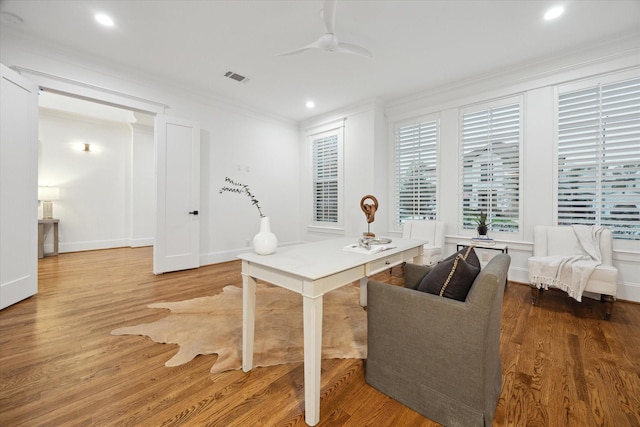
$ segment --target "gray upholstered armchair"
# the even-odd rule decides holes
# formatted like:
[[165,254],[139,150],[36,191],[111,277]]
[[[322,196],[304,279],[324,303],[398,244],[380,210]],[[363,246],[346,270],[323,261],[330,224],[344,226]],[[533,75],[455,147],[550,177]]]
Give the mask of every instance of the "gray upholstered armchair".
[[405,265],[405,288],[373,281],[368,281],[368,358],[366,364],[366,381],[379,390],[432,420],[447,426],[491,426],[501,389],[500,332],[501,310],[505,283],[510,262],[510,255],[498,254],[479,272],[464,302],[414,290],[429,268],[412,264]]

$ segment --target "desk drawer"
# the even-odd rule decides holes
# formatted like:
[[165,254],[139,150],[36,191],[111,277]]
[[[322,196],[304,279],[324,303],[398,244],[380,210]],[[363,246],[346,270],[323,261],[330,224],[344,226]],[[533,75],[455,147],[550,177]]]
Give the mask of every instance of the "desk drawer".
[[367,276],[372,275],[400,264],[403,262],[403,253],[398,253],[372,262],[367,265]]

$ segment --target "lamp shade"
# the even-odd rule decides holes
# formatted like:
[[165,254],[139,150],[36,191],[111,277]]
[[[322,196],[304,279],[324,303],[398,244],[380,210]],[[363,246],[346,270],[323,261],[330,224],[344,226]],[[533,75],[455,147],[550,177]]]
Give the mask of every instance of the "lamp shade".
[[59,198],[60,192],[58,187],[38,187],[38,200],[43,201],[49,201],[58,200]]

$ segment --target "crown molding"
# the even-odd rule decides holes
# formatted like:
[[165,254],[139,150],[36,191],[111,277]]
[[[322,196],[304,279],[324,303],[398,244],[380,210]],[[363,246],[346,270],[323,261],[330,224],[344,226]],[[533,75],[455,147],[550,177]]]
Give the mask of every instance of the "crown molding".
[[[634,32],[609,41],[582,49],[505,69],[498,73],[486,74],[440,86],[405,97],[387,101],[385,111],[387,116],[395,118],[406,116],[406,112],[419,110],[424,114],[434,112],[424,107],[438,105],[440,109],[453,107],[452,102],[486,92],[504,92],[509,88],[510,94],[585,78],[584,70],[590,69],[590,75],[622,71],[640,66],[640,34]],[[612,68],[611,63],[617,63]]]

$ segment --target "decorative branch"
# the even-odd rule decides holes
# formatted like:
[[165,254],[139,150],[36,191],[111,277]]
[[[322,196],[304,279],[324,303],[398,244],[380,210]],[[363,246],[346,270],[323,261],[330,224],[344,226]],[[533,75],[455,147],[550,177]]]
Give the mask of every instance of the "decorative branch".
[[255,197],[250,191],[248,185],[246,185],[236,182],[229,178],[225,176],[225,181],[231,186],[225,186],[220,189],[219,192],[221,194],[225,192],[237,193],[238,194],[245,194],[251,199],[251,203],[257,208],[261,218],[266,216],[261,212],[258,200]]

